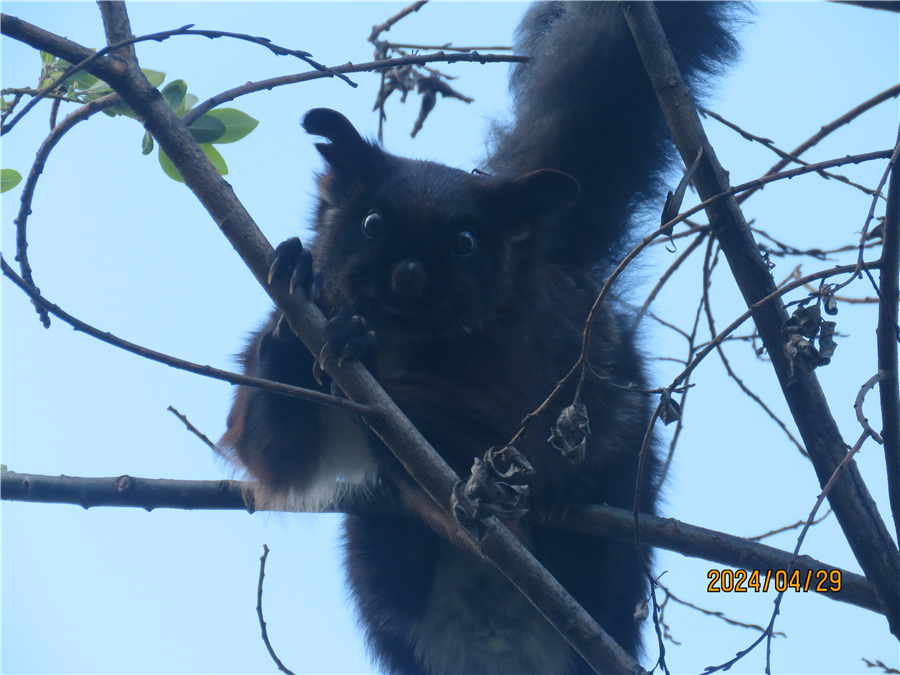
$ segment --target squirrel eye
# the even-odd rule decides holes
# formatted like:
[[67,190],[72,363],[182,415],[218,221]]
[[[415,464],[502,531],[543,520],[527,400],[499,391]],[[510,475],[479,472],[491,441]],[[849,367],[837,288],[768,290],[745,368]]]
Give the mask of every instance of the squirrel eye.
[[455,247],[455,252],[461,256],[467,256],[472,254],[476,247],[476,240],[473,234],[468,231],[462,231],[456,236]]
[[362,224],[362,231],[364,235],[370,238],[374,238],[379,236],[383,233],[384,227],[384,222],[381,214],[376,211],[370,211],[365,218]]

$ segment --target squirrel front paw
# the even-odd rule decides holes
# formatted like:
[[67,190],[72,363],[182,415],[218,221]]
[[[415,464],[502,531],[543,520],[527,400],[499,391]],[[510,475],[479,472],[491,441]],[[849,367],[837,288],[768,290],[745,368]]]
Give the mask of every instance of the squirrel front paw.
[[287,284],[289,294],[293,294],[295,288],[300,288],[311,302],[316,302],[321,294],[322,284],[322,275],[313,268],[313,261],[311,252],[304,248],[299,238],[293,237],[282,242],[275,250],[268,277],[268,284]]
[[[277,284],[286,285],[289,294],[293,294],[296,288],[301,289],[309,301],[316,303],[320,296],[322,287],[322,275],[313,268],[313,261],[311,252],[304,248],[299,238],[294,237],[284,241],[276,248],[270,268],[267,281],[269,285]],[[276,339],[282,341],[293,341],[298,340],[282,315],[271,334]]]
[[339,313],[328,321],[324,329],[325,342],[319,355],[318,362],[319,368],[323,367],[329,358],[336,358],[339,367],[347,359],[360,359],[372,352],[377,344],[376,334],[367,328],[366,322],[364,317],[344,311]]

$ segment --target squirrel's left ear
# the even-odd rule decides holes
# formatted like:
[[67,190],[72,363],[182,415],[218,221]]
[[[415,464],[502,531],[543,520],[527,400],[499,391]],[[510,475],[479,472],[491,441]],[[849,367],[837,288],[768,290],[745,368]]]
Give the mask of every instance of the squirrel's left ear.
[[572,205],[580,195],[581,187],[578,181],[568,174],[554,169],[541,169],[525,175],[515,181],[512,187],[519,195],[523,202],[529,205],[543,215],[559,211]]
[[512,180],[502,179],[488,183],[482,198],[492,208],[517,220],[533,220],[557,213],[570,206],[577,200],[581,192],[581,187],[578,181],[568,174],[554,169],[541,169]]
[[316,148],[331,167],[345,173],[354,173],[370,161],[379,151],[364,139],[345,116],[336,111],[325,108],[316,108],[307,112],[302,121],[302,126],[308,133],[326,138],[331,143],[317,143]]

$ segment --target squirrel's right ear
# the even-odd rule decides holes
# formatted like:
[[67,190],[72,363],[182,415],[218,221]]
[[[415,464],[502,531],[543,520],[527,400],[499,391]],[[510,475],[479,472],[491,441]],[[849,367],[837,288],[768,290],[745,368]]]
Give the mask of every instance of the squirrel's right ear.
[[316,108],[307,112],[302,121],[302,125],[305,131],[312,135],[322,136],[330,141],[330,143],[317,143],[316,148],[328,163],[334,168],[346,171],[354,168],[371,156],[373,148],[359,133],[345,116],[333,110],[325,108]]

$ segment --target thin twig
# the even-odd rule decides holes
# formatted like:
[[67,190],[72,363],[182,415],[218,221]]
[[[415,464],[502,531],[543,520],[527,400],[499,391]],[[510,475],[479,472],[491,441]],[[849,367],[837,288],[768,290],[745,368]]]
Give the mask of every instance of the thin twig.
[[394,25],[407,16],[412,13],[417,12],[426,4],[428,0],[419,0],[387,19],[384,23],[373,26],[372,31],[368,39],[369,42],[374,42],[382,32],[389,31]]
[[[666,593],[667,597],[682,605],[704,614],[721,620],[730,625],[758,631],[762,633],[766,630],[761,626],[754,624],[745,623],[728,618],[723,612],[719,611],[705,609],[687,601],[681,599],[674,595],[670,589],[660,583],[660,588]],[[782,632],[776,632],[775,635],[783,637],[788,637]]]
[[329,68],[328,72],[316,71],[284,76],[244,84],[221,93],[193,107],[182,119],[188,127],[206,112],[218,106],[244,95],[277,87],[329,77],[331,72],[338,74],[383,71],[408,65],[422,65],[435,62],[446,63],[520,63],[529,61],[531,57],[502,54],[445,54],[441,52],[436,54],[408,56],[359,64],[346,64]]
[[89,325],[70,315],[44,298],[39,291],[22,280],[9,266],[0,255],[0,265],[3,273],[25,292],[37,304],[70,325],[76,330],[136,355],[185,371],[237,385],[241,384],[347,410],[360,415],[371,414],[371,407],[342,398],[331,396],[320,392],[244,375],[197,364],[173,357],[129,342]]
[[216,445],[204,434],[197,429],[188,419],[185,415],[183,415],[176,409],[170,405],[166,409],[171,412],[185,425],[188,430],[199,438],[210,448],[215,451],[218,452]]
[[854,405],[854,409],[858,420],[864,431],[868,433],[878,444],[884,444],[881,436],[869,425],[868,420],[865,416],[863,410],[863,403],[866,395],[882,378],[882,373],[879,371],[863,384],[856,397]]
[[649,294],[635,317],[633,324],[632,329],[636,330],[659,293],[675,272],[679,269],[682,264],[700,245],[707,235],[706,231],[700,233],[666,270]]
[[[763,145],[789,162],[793,162],[803,166],[808,165],[808,162],[778,148],[771,139],[760,137],[748,132],[737,125],[731,122],[714,112],[702,106],[698,106],[698,109],[703,115],[711,117],[724,125],[740,134],[743,138]],[[873,195],[875,191],[862,185],[855,183],[844,176],[830,173],[821,169],[818,173],[825,179],[834,179],[849,185],[858,189],[869,195]]]
[[[741,390],[763,410],[782,430],[799,451],[804,458],[809,459],[809,455],[801,443],[796,439],[787,426],[766,404],[758,395],[753,392],[733,370],[729,360],[725,354],[721,342],[715,348],[729,377],[734,380]],[[708,292],[711,281],[712,270],[708,263],[712,242],[716,240],[711,238],[706,260],[703,267],[704,281],[703,288],[704,306],[711,337],[715,338],[717,332]]]
[[390,49],[405,49],[429,51],[444,50],[449,51],[465,53],[480,51],[510,51],[514,48],[510,46],[489,46],[467,47],[455,47],[450,43],[438,45],[429,45],[409,44],[387,42],[383,44]]
[[276,654],[269,640],[266,624],[263,613],[262,604],[263,587],[265,575],[265,566],[270,549],[264,543],[264,552],[260,559],[260,568],[257,592],[257,605],[256,609],[261,630],[262,638],[269,654],[279,670],[287,675],[294,675],[281,661]]
[[[329,71],[327,67],[314,61],[309,52],[289,49],[272,44],[267,38],[257,37],[242,34],[219,31],[193,30],[193,24],[189,24],[177,29],[126,39],[107,46],[66,69],[56,81],[39,91],[29,103],[8,124],[4,124],[0,130],[0,135],[6,134],[42,99],[59,87],[61,83],[79,71],[85,70],[98,59],[124,47],[146,41],[155,41],[160,42],[175,36],[197,35],[212,39],[224,37],[251,42],[263,46],[279,56],[290,55],[302,60],[317,70],[324,72],[329,76],[336,76],[345,81],[353,87],[358,86],[344,75]],[[1,21],[16,18],[2,15]]]
[[[849,123],[857,117],[870,109],[891,98],[896,98],[900,93],[900,83],[878,94],[847,112],[830,123],[825,125],[815,134],[789,153],[793,157],[798,157],[837,129]],[[779,172],[790,163],[790,160],[782,160],[770,168],[765,175],[775,174]],[[738,198],[738,204],[742,203],[751,196],[759,188],[755,188]]]
[[[20,198],[20,208],[14,222],[16,226],[16,251],[15,260],[19,263],[23,278],[28,285],[37,289],[27,254],[27,220],[32,211],[32,205],[35,188],[51,151],[67,132],[77,124],[89,118],[94,114],[103,110],[120,104],[121,100],[117,94],[113,93],[94,100],[65,117],[60,124],[56,125],[40,147],[24,184]],[[49,328],[50,322],[48,313],[35,305],[44,328]]]
[[[801,520],[794,524],[775,529],[760,535],[747,537],[748,540],[753,541],[760,541],[763,539],[804,526],[809,521],[805,520]],[[813,521],[812,525],[815,525],[827,518],[832,513],[832,509],[829,509],[822,517],[817,520]]]

